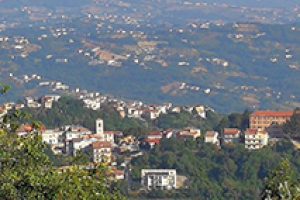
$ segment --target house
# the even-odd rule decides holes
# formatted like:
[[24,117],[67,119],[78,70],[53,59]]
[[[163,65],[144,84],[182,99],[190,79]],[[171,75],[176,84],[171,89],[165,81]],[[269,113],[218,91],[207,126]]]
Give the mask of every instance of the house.
[[63,142],[63,132],[59,130],[47,130],[49,131],[44,131],[42,134],[43,141],[51,145],[58,146],[58,147],[62,147],[64,143]]
[[52,108],[53,103],[53,99],[49,97],[44,97],[43,99],[42,97],[42,102],[45,108],[50,109]]
[[183,130],[178,132],[176,137],[180,139],[184,139],[184,140],[188,139],[197,140],[195,139],[200,138],[201,134],[201,130],[200,129],[192,128],[187,128]]
[[156,131],[149,133],[146,137],[149,139],[160,139],[158,140],[162,139],[163,135],[162,132],[158,131]]
[[142,169],[141,172],[141,182],[142,186],[148,190],[171,190],[176,189],[176,185],[177,179],[176,170],[174,169]]
[[119,133],[118,132],[112,131],[105,131],[103,134],[103,136],[102,141],[111,142],[109,143],[114,144],[115,140],[115,134]]
[[25,99],[26,105],[27,107],[32,108],[37,108],[41,107],[41,104],[36,101],[35,100],[34,98],[30,97],[26,97]]
[[245,148],[251,150],[259,149],[267,145],[268,145],[269,136],[267,132],[265,130],[261,129],[247,129],[244,134],[245,134]]
[[271,126],[272,125],[281,125],[287,122],[292,117],[293,113],[293,111],[282,112],[281,110],[280,112],[274,111],[256,111],[250,115],[250,128],[253,129],[265,129]]
[[143,143],[146,145],[150,146],[150,148],[154,148],[153,147],[160,144],[161,140],[162,139],[156,139],[146,138]]
[[64,140],[65,144],[64,153],[68,154],[69,155],[73,155],[73,153],[71,149],[72,141],[74,139],[78,138],[82,138],[87,135],[91,135],[92,133],[89,129],[79,126],[67,126],[63,128],[64,134]]
[[122,119],[126,117],[126,113],[124,108],[122,106],[118,106],[116,109],[119,113],[119,114]]
[[0,119],[2,119],[7,113],[7,109],[6,109],[2,107],[0,107]]
[[171,112],[176,113],[180,113],[181,112],[181,108],[179,107],[175,107],[171,109]]
[[110,176],[111,175],[113,179],[114,180],[124,180],[125,178],[125,174],[124,170],[119,170],[114,168],[112,169],[111,170]]
[[64,145],[63,140],[63,134],[64,132],[60,130],[56,129],[57,130],[50,129],[48,129],[46,130],[41,133],[43,143],[44,142],[52,146],[57,146],[58,148],[58,146],[62,147]]
[[76,156],[77,152],[79,151],[83,151],[87,152],[90,145],[95,142],[101,141],[101,139],[98,135],[92,134],[94,135],[89,135],[85,136],[82,138],[78,138],[72,139],[71,143],[70,144],[70,151],[72,155],[72,156]]
[[195,107],[194,108],[194,109],[196,112],[200,117],[205,119],[206,117],[206,113],[205,106],[197,106]]
[[205,137],[205,143],[210,143],[214,144],[218,146],[220,145],[220,142],[218,138],[219,134],[218,132],[212,131],[207,131]]
[[34,131],[34,129],[31,125],[27,124],[25,124],[21,125],[16,131],[16,134],[19,136],[26,136],[33,131]]
[[75,138],[80,138],[86,135],[90,135],[93,133],[90,130],[84,127],[80,126],[70,125],[72,126],[66,126],[62,128],[64,129],[62,129],[64,132],[65,136],[65,140],[71,140]]
[[175,136],[175,131],[172,129],[168,129],[164,131],[163,134],[164,138],[165,138],[169,139],[173,137],[174,134]]
[[127,111],[127,116],[130,118],[140,118],[142,114],[142,113],[143,112],[138,109],[134,107],[129,107]]
[[144,113],[143,116],[146,116],[144,117],[151,119],[149,120],[154,120],[158,118],[159,118],[159,117],[161,113],[161,111],[159,110],[146,110],[142,113]]
[[91,144],[92,158],[94,163],[110,163],[112,159],[112,147],[111,143],[107,142],[95,142]]
[[162,132],[158,131],[154,131],[154,132],[149,133],[146,137],[143,142],[144,145],[147,145],[151,147],[149,148],[153,148],[153,147],[160,144],[161,140],[163,137],[163,136]]
[[225,143],[235,143],[240,142],[240,138],[241,132],[239,129],[233,128],[225,128],[223,132],[223,139]]

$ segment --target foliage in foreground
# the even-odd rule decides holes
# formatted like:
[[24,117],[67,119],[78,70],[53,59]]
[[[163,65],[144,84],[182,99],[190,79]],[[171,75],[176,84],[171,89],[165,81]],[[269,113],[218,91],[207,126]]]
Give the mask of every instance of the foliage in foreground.
[[54,168],[48,157],[44,152],[46,146],[41,142],[41,138],[37,134],[33,134],[25,138],[21,138],[13,134],[2,132],[0,138],[0,199],[48,199],[87,199],[112,200],[123,199],[114,189],[110,189],[110,184],[104,175],[105,170],[100,167],[97,169],[88,171],[75,166],[64,171]]
[[[41,127],[40,122],[33,122],[32,125],[35,131],[25,137],[20,137],[14,133],[18,127],[18,121],[28,118],[17,110],[3,117],[0,123],[0,199],[7,200],[29,199],[46,200],[58,199],[83,200],[87,199],[96,200],[118,200],[123,198],[115,189],[110,187],[112,185],[104,175],[106,169],[100,166],[93,170],[86,170],[77,166],[72,166],[66,170],[62,170],[55,168],[46,153],[47,147],[42,141],[41,137],[38,133]],[[0,94],[5,94],[10,88],[0,83]]]
[[[291,162],[291,166],[295,168],[294,178],[299,177],[300,173],[300,153],[293,149],[293,145],[289,142],[279,142],[278,144],[255,151],[248,151],[241,145],[233,145],[225,146],[220,149],[212,145],[203,143],[202,141],[180,141],[173,139],[163,140],[160,146],[157,147],[142,157],[137,158],[132,161],[133,171],[132,169],[133,181],[140,182],[140,170],[144,168],[152,168],[177,169],[177,174],[187,176],[186,189],[185,187],[172,193],[169,192],[161,196],[172,198],[187,199],[196,199],[201,196],[204,199],[239,199],[252,200],[261,198],[261,192],[264,188],[264,180],[278,165],[278,164],[284,157]],[[138,198],[158,198],[160,194],[155,192],[143,194]]]

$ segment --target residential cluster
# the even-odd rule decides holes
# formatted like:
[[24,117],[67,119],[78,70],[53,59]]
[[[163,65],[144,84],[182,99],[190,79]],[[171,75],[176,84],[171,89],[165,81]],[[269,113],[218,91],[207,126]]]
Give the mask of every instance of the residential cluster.
[[221,136],[218,132],[212,131],[208,131],[205,136],[205,142],[212,143],[218,145],[221,143],[226,144],[239,143],[243,143],[246,149],[253,150],[262,148],[267,145],[271,142],[275,142],[281,139],[286,137],[282,130],[281,125],[287,122],[293,116],[293,111],[284,112],[280,111],[256,111],[250,115],[249,126],[244,132],[236,128],[225,128]]

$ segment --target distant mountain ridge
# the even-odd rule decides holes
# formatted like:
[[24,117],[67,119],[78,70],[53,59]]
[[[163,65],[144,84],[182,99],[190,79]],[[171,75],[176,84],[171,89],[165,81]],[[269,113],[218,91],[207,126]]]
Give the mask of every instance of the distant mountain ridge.
[[[215,3],[220,4],[228,4],[234,6],[243,6],[261,8],[291,8],[300,7],[300,4],[298,0],[242,0],[207,0],[200,3],[207,3],[211,4]],[[83,6],[97,1],[91,0],[0,0],[0,5],[3,6],[42,6],[54,8],[57,7],[70,7]],[[149,4],[149,0],[124,0],[118,2],[132,3],[136,4],[138,3],[142,4],[147,2]],[[175,4],[177,3],[190,2],[199,3],[199,1],[197,0],[183,1],[185,0],[166,0],[166,2],[170,2]],[[160,1],[156,0],[151,3],[163,3]]]

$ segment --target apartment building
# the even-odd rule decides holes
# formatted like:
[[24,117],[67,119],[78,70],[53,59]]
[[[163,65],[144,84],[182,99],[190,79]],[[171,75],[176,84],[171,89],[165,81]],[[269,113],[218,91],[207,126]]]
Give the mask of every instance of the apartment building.
[[264,130],[274,124],[275,125],[280,125],[286,123],[292,117],[293,113],[293,111],[282,112],[281,110],[280,112],[274,111],[257,111],[250,115],[250,128],[253,129],[264,129]]
[[169,190],[176,189],[176,178],[177,180],[176,170],[174,169],[142,169],[141,174],[141,182],[142,186],[149,190]]
[[251,150],[259,149],[267,145],[268,145],[269,135],[265,130],[261,129],[247,129],[244,134],[245,134],[245,148]]

